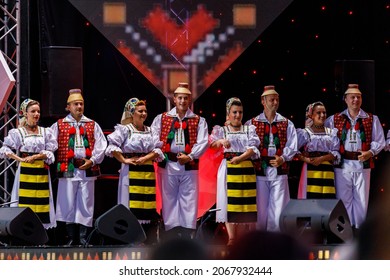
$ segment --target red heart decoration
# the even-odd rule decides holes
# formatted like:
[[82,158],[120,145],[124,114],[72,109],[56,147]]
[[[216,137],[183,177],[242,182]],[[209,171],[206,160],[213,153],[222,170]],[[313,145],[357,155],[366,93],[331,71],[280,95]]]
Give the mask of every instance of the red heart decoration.
[[180,58],[189,51],[212,30],[218,24],[218,20],[214,19],[201,5],[195,13],[183,26],[180,26],[173,21],[169,16],[161,7],[157,7],[142,21],[145,28],[149,29],[155,38],[174,55]]

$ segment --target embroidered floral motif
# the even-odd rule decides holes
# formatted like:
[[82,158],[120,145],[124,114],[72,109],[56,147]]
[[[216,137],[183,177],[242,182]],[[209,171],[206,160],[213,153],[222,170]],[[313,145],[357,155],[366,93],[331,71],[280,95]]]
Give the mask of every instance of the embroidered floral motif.
[[[74,166],[74,156],[75,158],[74,148],[77,141],[75,138],[76,134],[76,129],[73,125],[68,131],[69,135],[68,146],[69,149],[66,155],[66,158],[68,162],[68,166],[64,163],[58,163],[57,168],[58,171],[65,172],[67,166],[69,172],[70,171],[74,171],[75,167]],[[85,149],[86,157],[89,158],[93,155],[92,154],[89,144],[88,137],[86,131],[83,126],[80,125],[79,128],[80,137],[84,138],[83,139],[82,143]]]

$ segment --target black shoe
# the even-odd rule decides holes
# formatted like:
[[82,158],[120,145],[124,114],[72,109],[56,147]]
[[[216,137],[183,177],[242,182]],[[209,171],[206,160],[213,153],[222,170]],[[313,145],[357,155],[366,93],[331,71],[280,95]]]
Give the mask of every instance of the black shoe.
[[73,246],[75,243],[76,229],[77,224],[71,223],[70,224],[66,224],[67,241],[65,245],[66,246]]
[[88,231],[88,227],[85,226],[80,224],[79,227],[79,239],[80,245],[84,246],[88,245],[88,239],[87,241]]

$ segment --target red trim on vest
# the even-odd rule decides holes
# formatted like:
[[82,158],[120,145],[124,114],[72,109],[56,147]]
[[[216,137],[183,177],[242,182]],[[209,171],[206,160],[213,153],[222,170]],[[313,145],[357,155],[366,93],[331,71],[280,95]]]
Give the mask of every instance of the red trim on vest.
[[[252,123],[256,128],[256,132],[260,140],[259,150],[262,156],[268,156],[268,150],[264,146],[264,137],[266,134],[266,126],[269,123],[259,121],[253,118]],[[283,152],[282,152],[287,142],[287,136],[288,120],[284,120],[286,121],[275,122],[278,130],[278,135],[280,143],[280,154],[277,153],[277,155],[281,156]],[[257,175],[265,176],[265,171],[263,167],[263,161],[260,156],[260,161],[255,161],[254,164],[256,171]],[[277,168],[278,175],[288,174],[289,170],[289,162],[285,161],[282,165]],[[270,134],[271,130],[267,133]],[[263,154],[266,152],[266,155]]]
[[[65,172],[69,171],[68,170],[68,160],[66,156],[69,150],[69,148],[68,144],[70,136],[69,131],[72,127],[69,122],[64,122],[64,119],[61,119],[57,121],[58,127],[58,144],[57,157],[57,161],[62,164],[65,164]],[[93,150],[95,142],[94,133],[95,123],[96,122],[92,121],[90,122],[84,123],[84,129],[86,129],[86,131],[91,151]]]
[[[366,141],[362,145],[361,149],[364,151],[368,151],[370,148],[372,140],[373,114],[369,113],[368,112],[369,117],[367,118],[361,118],[362,124],[363,124]],[[337,113],[334,116],[334,127],[338,129],[337,134],[341,142],[342,142],[341,138],[342,132],[347,122],[349,121],[347,116],[345,114]],[[374,168],[374,161],[372,157],[369,160],[369,166],[370,168]],[[344,153],[344,150],[340,150],[341,157]],[[343,146],[343,143],[341,143],[341,146]]]
[[[168,135],[171,131],[172,127],[172,124],[175,118],[175,117],[168,116],[166,112],[162,114],[161,123],[161,130],[160,139],[164,144],[164,148],[163,152],[167,152],[171,151],[165,149],[167,142],[168,144]],[[192,118],[188,118],[184,119],[188,122],[187,130],[188,128],[189,138],[189,144],[191,149],[196,142],[197,140],[197,134],[200,117],[196,115],[197,116]]]

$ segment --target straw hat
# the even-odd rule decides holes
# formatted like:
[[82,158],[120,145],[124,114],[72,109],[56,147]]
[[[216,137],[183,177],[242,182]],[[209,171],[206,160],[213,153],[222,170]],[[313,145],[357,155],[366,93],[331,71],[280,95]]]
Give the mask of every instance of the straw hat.
[[69,92],[69,96],[67,100],[67,102],[68,104],[75,101],[84,101],[83,97],[81,93],[81,89],[70,89]]
[[191,95],[191,90],[190,92],[188,83],[182,83],[184,82],[180,83],[179,84],[175,91],[174,92],[175,94],[179,93]]
[[359,89],[359,85],[357,84],[348,84],[348,88],[344,94],[345,95],[352,93],[358,94],[362,94],[360,90]]
[[274,94],[279,95],[275,90],[275,86],[271,85],[267,85],[269,86],[265,86],[264,89],[264,90],[261,96],[262,97]]

